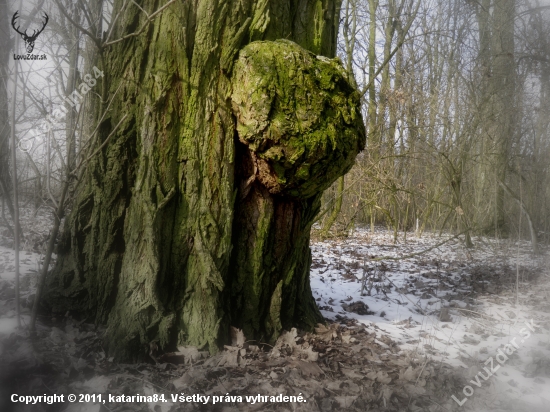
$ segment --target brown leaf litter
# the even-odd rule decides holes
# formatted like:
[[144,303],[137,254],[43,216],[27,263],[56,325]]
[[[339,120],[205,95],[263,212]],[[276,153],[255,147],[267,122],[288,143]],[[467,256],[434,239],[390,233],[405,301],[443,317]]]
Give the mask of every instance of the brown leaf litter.
[[[462,390],[464,378],[450,367],[400,350],[388,336],[377,333],[377,329],[343,318],[341,323],[319,324],[314,333],[304,333],[294,329],[282,334],[273,348],[248,342],[240,330],[232,329],[232,344],[213,357],[195,347],[179,347],[176,352],[152,357],[151,363],[120,364],[106,357],[101,344],[102,331],[89,324],[76,324],[68,318],[65,324],[54,327],[40,326],[38,339],[30,340],[21,334],[13,334],[1,342],[0,361],[0,397],[4,399],[9,392],[24,395],[86,393],[121,395],[142,394],[164,394],[167,402],[145,402],[89,404],[90,409],[80,409],[72,404],[69,412],[153,411],[158,412],[193,411],[342,411],[430,411],[443,410],[439,405],[445,404],[449,407],[449,394]],[[228,402],[213,404],[172,402],[171,394],[227,396]],[[302,395],[307,402],[298,403],[246,402],[245,395],[276,396],[280,394],[294,396]],[[1,411],[62,411],[68,404],[34,405],[30,408],[14,408],[15,404],[0,404]]]

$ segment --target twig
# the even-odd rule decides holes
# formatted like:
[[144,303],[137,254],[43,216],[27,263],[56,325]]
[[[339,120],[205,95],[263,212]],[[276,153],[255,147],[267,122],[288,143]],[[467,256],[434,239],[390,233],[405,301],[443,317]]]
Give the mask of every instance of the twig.
[[420,374],[419,374],[415,383],[415,387],[416,387],[421,376],[428,362],[428,360],[426,357],[426,361],[425,361],[423,366],[420,372]]
[[103,149],[117,130],[118,128],[128,115],[129,114],[125,114],[104,141],[97,150],[96,150],[87,158],[80,163],[72,172],[74,174],[83,166],[88,162],[98,153]]
[[[97,123],[95,128],[92,133],[88,136],[87,142],[84,145],[81,150],[81,152],[88,149],[93,146],[92,142],[95,135],[103,121],[109,110],[111,106],[123,83],[121,81],[117,89],[113,95],[110,99],[101,117]],[[78,165],[77,168],[79,167]]]
[[66,12],[64,7],[59,3],[59,0],[54,0],[59,10],[76,28],[89,37],[98,48],[100,51],[102,47],[102,46],[99,39],[94,35],[71,18],[71,16]]
[[30,329],[31,336],[35,334],[35,326],[38,309],[39,304],[46,277],[53,252],[56,240],[59,230],[61,222],[61,217],[64,210],[64,204],[68,191],[70,185],[71,179],[67,176],[55,215],[55,219],[48,245],[40,277],[38,281],[36,293],[33,305],[29,329]]
[[413,257],[426,253],[443,245],[449,242],[470,231],[472,229],[467,227],[467,229],[450,238],[431,247],[422,251],[403,256],[399,257],[395,257],[387,256],[376,258],[370,259],[371,261],[394,260],[394,261],[399,260],[407,259]]
[[[424,310],[421,306],[418,305],[409,298],[406,294],[401,294],[400,292],[400,295],[406,298],[410,302],[419,310],[422,315],[426,316],[426,314]],[[397,290],[398,288],[388,276],[384,274],[384,278]]]
[[[125,40],[132,37],[135,37],[141,34],[141,33],[155,17],[165,9],[175,2],[177,0],[170,0],[169,2],[159,9],[154,13],[150,15],[146,14],[148,17],[144,24],[136,32],[128,34],[118,39],[103,43],[101,46],[103,48],[117,43]],[[144,10],[140,7],[139,7],[142,11]]]

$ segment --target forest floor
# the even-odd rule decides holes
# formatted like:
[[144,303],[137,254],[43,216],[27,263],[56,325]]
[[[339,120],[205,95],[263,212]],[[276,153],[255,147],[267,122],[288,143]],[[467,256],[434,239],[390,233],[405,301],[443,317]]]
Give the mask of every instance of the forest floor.
[[[170,412],[177,411],[433,411],[511,411],[548,412],[550,408],[550,257],[548,250],[534,257],[527,242],[474,238],[474,249],[465,249],[459,239],[425,233],[420,237],[399,232],[396,244],[391,233],[379,228],[374,234],[362,229],[347,237],[312,242],[311,289],[328,324],[319,326],[313,334],[294,330],[286,332],[273,347],[251,345],[238,329],[233,331],[233,343],[217,356],[209,356],[195,348],[185,347],[144,364],[120,364],[107,357],[101,345],[102,328],[66,317],[62,319],[39,319],[36,339],[29,339],[26,329],[17,330],[14,297],[14,243],[7,228],[0,226],[0,411],[56,411],[79,412],[138,411]],[[21,296],[23,325],[28,323],[39,268],[50,225],[49,211],[41,209],[36,217],[31,210],[23,209],[22,224],[26,237],[21,254]],[[8,400],[13,393],[24,395],[64,394],[64,403],[25,405]],[[140,394],[143,402],[108,397]],[[69,394],[79,395],[75,404],[66,401]],[[80,394],[96,394],[93,399]]]

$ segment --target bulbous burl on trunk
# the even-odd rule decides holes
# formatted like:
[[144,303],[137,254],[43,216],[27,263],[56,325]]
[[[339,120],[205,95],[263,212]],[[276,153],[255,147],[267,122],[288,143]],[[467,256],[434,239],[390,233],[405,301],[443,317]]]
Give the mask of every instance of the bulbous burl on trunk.
[[234,251],[233,266],[236,274],[232,278],[233,291],[230,303],[232,318],[235,325],[243,328],[245,335],[274,341],[283,328],[287,329],[297,325],[311,328],[323,319],[312,299],[309,284],[310,253],[309,248],[309,232],[319,205],[319,196],[341,175],[350,169],[357,154],[365,145],[365,133],[360,111],[359,94],[351,87],[340,61],[318,56],[287,40],[272,42],[254,42],[243,48],[234,67],[232,105],[237,121],[237,130],[240,146],[238,161],[241,187],[237,210],[233,245],[238,248]]
[[[179,345],[194,345],[214,352],[229,339],[229,326],[242,327],[247,338],[267,342],[275,340],[283,329],[295,326],[310,328],[322,319],[309,288],[310,228],[319,209],[321,192],[350,167],[365,141],[358,98],[338,61],[314,55],[334,56],[339,0],[260,1],[198,0],[171,4],[142,34],[114,44],[103,57],[105,77],[103,102],[114,96],[109,112],[99,129],[98,147],[112,133],[109,141],[92,161],[79,185],[78,194],[58,249],[58,262],[47,284],[46,305],[51,311],[65,313],[108,325],[104,343],[110,355],[125,360],[146,358],[151,347],[169,351]],[[118,21],[111,38],[121,38],[146,22],[141,9],[130,3]],[[143,0],[140,7],[152,14],[158,6],[155,0]],[[122,1],[115,1],[114,14],[122,7]],[[112,131],[125,115],[119,129]]]
[[295,43],[285,40],[273,42],[254,42],[244,48],[234,68],[232,102],[237,121],[237,129],[240,142],[246,145],[250,151],[258,179],[271,193],[305,199],[311,197],[328,188],[336,179],[350,169],[358,152],[366,144],[360,110],[359,95],[351,86],[346,73],[338,59],[323,58],[305,50]]

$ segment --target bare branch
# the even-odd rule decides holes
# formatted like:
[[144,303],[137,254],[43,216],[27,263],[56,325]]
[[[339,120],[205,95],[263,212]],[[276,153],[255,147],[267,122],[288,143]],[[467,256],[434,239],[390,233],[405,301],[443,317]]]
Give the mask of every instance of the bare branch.
[[[170,0],[169,2],[152,14],[150,16],[146,14],[148,17],[144,24],[135,32],[124,36],[118,39],[111,41],[103,43],[101,47],[109,46],[120,42],[132,37],[135,37],[141,34],[145,28],[149,25],[150,22],[164,10],[172,4],[176,2],[176,0]],[[142,7],[137,6],[142,10]]]

